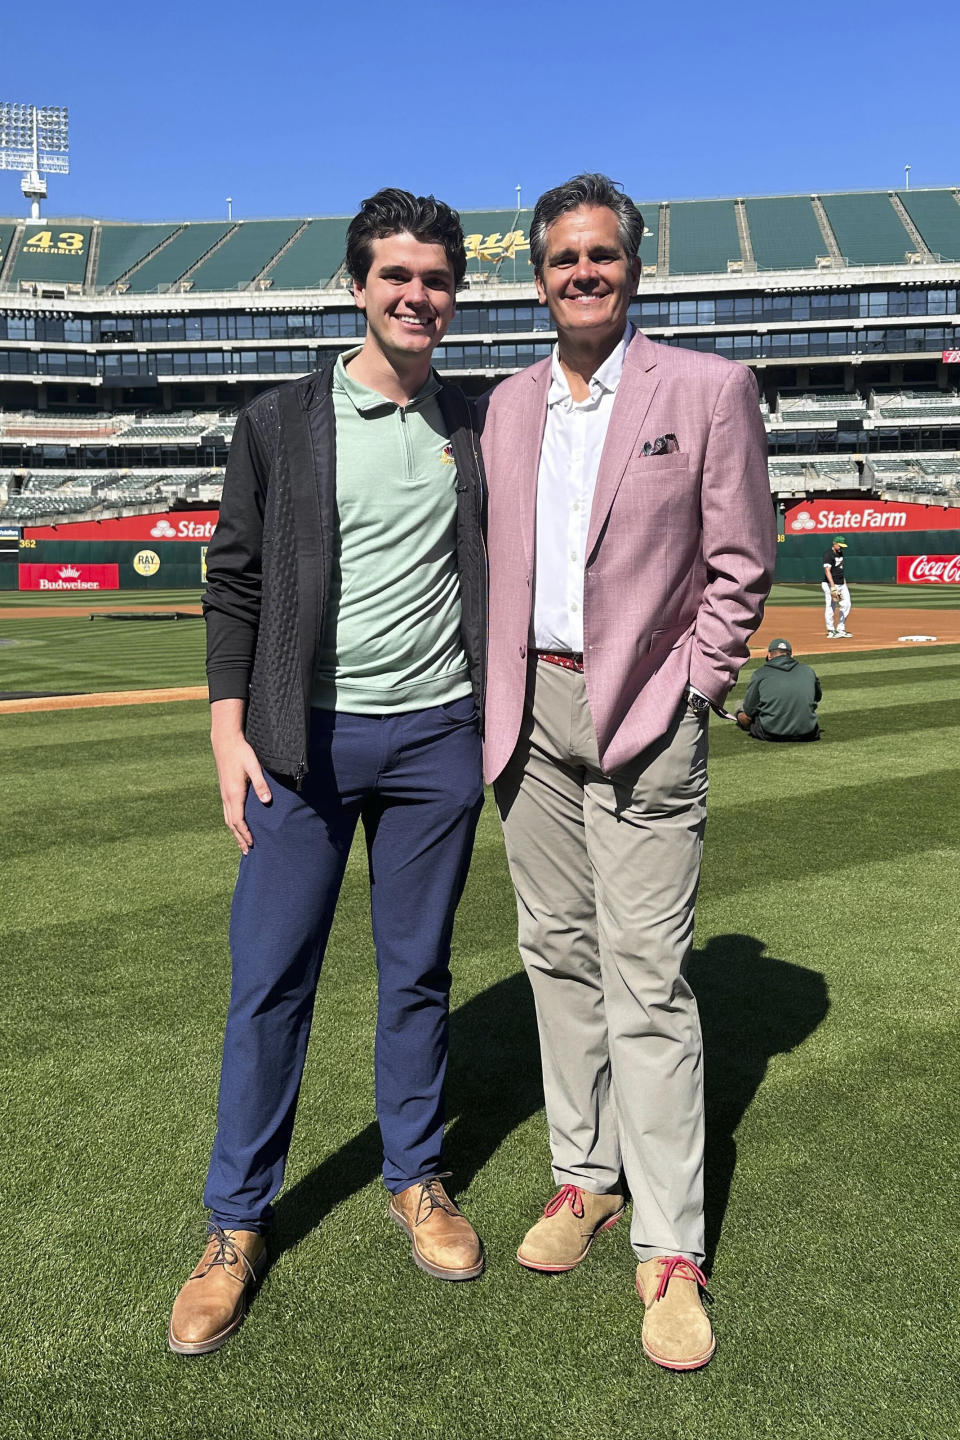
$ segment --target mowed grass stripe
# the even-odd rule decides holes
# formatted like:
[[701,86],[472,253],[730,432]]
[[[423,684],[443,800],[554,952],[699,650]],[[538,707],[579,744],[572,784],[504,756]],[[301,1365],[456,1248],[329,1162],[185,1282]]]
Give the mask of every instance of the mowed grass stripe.
[[[826,868],[837,873],[868,858],[883,859],[895,853],[922,854],[942,847],[956,831],[956,819],[945,811],[944,796],[956,796],[956,770],[952,766],[918,775],[852,783],[818,777],[819,804],[811,804],[809,795],[715,806],[708,826],[710,841],[704,851],[704,884],[733,891],[773,883],[786,876],[822,874]],[[757,834],[767,837],[764,845],[757,847]]]
[[[0,634],[16,643],[2,650],[2,689],[7,690],[70,690],[83,691],[138,688],[162,688],[168,685],[204,683],[204,626],[200,620],[111,622],[76,619],[30,620],[0,626]],[[28,641],[21,650],[17,641]]]

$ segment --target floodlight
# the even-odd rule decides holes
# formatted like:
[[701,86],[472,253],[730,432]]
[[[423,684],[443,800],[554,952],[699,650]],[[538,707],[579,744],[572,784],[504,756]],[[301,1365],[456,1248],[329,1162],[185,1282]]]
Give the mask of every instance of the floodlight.
[[36,106],[14,102],[0,102],[0,169],[23,171],[21,188],[25,196],[31,200],[31,218],[40,219],[40,201],[46,197],[46,182],[42,177],[43,173],[69,174],[68,113],[66,106]]

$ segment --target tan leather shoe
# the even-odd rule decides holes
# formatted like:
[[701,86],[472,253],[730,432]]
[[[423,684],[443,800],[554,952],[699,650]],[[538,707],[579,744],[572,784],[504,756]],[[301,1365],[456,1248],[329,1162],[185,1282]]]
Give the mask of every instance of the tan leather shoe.
[[517,1260],[527,1268],[554,1273],[570,1271],[585,1257],[595,1236],[602,1230],[611,1228],[625,1211],[624,1196],[617,1194],[595,1194],[568,1184],[563,1186],[546,1205],[543,1216],[527,1233],[517,1252]]
[[704,1274],[693,1262],[677,1255],[658,1257],[638,1264],[636,1281],[638,1292],[646,1307],[642,1332],[643,1351],[654,1363],[671,1370],[692,1370],[707,1365],[715,1352],[716,1344],[711,1325],[701,1302],[701,1292],[710,1299]]
[[196,1355],[218,1350],[240,1326],[245,1315],[248,1292],[258,1281],[266,1267],[266,1252],[264,1238],[255,1232],[240,1230],[226,1230],[214,1225],[208,1244],[198,1265],[178,1294],[170,1318],[168,1336],[170,1349],[180,1354]]
[[444,1175],[417,1182],[391,1197],[387,1214],[411,1237],[413,1261],[428,1274],[441,1279],[457,1281],[474,1279],[482,1273],[484,1262],[480,1240],[474,1228],[449,1198],[440,1182]]

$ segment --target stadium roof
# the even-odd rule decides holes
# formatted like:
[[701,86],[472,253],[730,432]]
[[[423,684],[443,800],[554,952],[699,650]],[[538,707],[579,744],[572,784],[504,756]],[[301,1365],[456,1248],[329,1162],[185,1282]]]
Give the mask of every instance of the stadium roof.
[[[85,295],[330,290],[346,284],[343,261],[348,216],[143,223],[82,218],[48,218],[37,222],[0,216],[0,293],[15,293],[40,284],[64,285]],[[699,200],[639,202],[647,226],[640,252],[646,274],[667,277],[743,274],[757,276],[774,271],[960,262],[960,190],[946,188]],[[468,254],[468,277],[476,281],[530,282],[529,233],[532,210],[462,211]]]

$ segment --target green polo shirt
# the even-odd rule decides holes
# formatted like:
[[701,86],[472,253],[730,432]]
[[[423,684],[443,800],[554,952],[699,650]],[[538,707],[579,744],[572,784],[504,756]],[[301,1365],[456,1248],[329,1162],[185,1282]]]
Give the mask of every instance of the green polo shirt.
[[407,711],[444,703],[470,694],[471,686],[461,635],[461,610],[456,553],[456,468],[437,397],[440,386],[433,374],[410,403],[402,407],[351,378],[343,363],[358,353],[356,349],[337,359],[332,389],[336,428],[336,526],[329,604],[314,670],[313,705],[365,715]]

